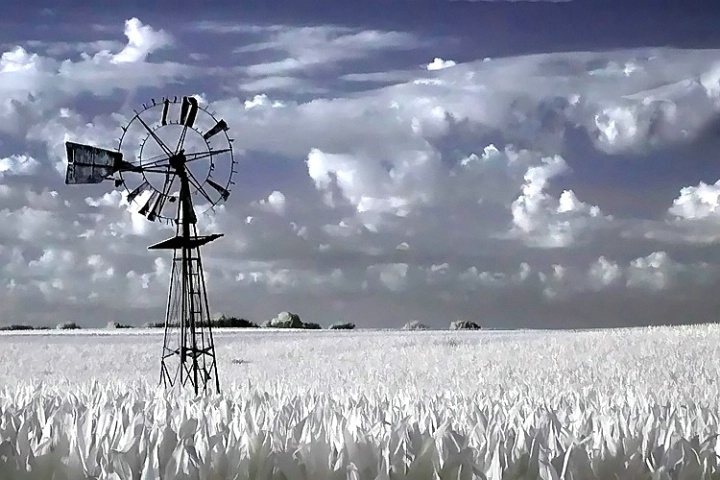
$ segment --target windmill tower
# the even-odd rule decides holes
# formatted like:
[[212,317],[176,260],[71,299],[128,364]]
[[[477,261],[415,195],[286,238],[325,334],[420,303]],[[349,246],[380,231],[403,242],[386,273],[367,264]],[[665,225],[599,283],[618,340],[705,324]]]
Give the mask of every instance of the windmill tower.
[[173,258],[164,324],[164,336],[160,370],[160,381],[166,388],[191,387],[195,393],[212,391],[219,392],[220,388],[205,277],[200,250],[202,246],[222,236],[222,234],[198,235],[196,211],[207,212],[229,197],[236,163],[233,156],[232,141],[227,135],[228,125],[198,103],[194,97],[184,96],[146,104],[124,125],[117,150],[112,150],[66,141],[68,165],[65,184],[93,184],[112,179],[116,187],[125,187],[127,203],[140,205],[139,212],[151,221],[165,221],[175,224],[175,236],[149,247],[154,250],[173,250]]

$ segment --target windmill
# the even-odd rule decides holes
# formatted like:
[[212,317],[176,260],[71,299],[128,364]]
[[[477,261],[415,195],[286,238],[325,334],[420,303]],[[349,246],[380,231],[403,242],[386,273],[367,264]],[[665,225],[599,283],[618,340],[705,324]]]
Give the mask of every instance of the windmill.
[[163,346],[160,370],[160,382],[167,388],[190,386],[196,392],[220,389],[208,300],[200,247],[222,236],[222,234],[198,235],[196,212],[213,212],[215,206],[228,199],[236,164],[226,122],[199,104],[195,97],[185,96],[161,99],[145,105],[123,126],[117,150],[110,150],[68,141],[66,145],[68,163],[65,184],[94,184],[113,179],[116,188],[125,187],[127,203],[139,205],[138,212],[151,221],[164,221],[175,224],[175,236],[149,247],[154,250],[173,250],[173,259],[166,305]]

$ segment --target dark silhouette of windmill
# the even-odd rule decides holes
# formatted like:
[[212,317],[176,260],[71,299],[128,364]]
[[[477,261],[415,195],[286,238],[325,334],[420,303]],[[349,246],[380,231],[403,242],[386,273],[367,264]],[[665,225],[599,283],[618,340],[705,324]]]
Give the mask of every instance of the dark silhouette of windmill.
[[140,205],[139,212],[151,221],[166,221],[175,223],[175,236],[147,248],[173,250],[173,262],[166,306],[165,325],[160,378],[165,387],[192,386],[195,393],[220,390],[210,313],[200,247],[222,236],[222,234],[198,235],[196,211],[208,212],[229,196],[236,164],[226,122],[198,104],[197,98],[185,96],[144,104],[123,128],[117,150],[112,150],[66,141],[67,160],[66,184],[92,184],[114,179],[115,187],[125,187],[127,203]]

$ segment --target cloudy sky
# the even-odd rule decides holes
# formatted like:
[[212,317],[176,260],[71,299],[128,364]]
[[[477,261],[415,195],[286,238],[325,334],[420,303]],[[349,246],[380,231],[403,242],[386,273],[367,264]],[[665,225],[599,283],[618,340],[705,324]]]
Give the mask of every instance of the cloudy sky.
[[192,95],[230,125],[238,171],[231,197],[211,216],[200,217],[201,232],[226,234],[203,250],[213,311],[261,322],[286,309],[322,324],[351,320],[361,327],[398,327],[413,319],[439,328],[460,317],[491,327],[571,328],[715,321],[720,305],[720,36],[711,3],[618,6],[613,2],[425,1],[367,0],[361,8],[344,2],[243,2],[243,10],[217,2],[186,7],[176,2],[122,2],[122,7],[89,13],[79,4],[5,12],[0,25],[0,323],[53,324],[73,320],[85,326],[104,326],[110,321],[137,324],[162,320],[170,265],[169,253],[145,248],[174,234],[170,227],[145,220],[112,183],[66,186],[64,141],[71,140],[113,149],[134,109],[163,96]]

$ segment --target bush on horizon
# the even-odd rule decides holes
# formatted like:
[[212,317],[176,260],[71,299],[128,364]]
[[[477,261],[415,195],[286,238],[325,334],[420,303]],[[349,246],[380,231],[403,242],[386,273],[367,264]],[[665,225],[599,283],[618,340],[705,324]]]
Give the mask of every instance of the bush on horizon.
[[337,322],[330,325],[329,329],[334,330],[350,330],[355,329],[355,324],[351,322]]
[[111,329],[125,329],[136,328],[132,325],[122,324],[118,322],[117,322],[112,321],[107,324],[106,328]]
[[69,330],[80,329],[81,327],[77,324],[74,322],[64,322],[57,325],[56,329],[61,330]]
[[33,330],[35,327],[29,325],[21,324],[13,324],[9,325],[4,325],[0,326],[0,331],[16,331],[29,330]]
[[211,322],[212,327],[219,328],[260,328],[257,324],[253,322],[243,318],[233,317],[227,317],[223,314]]
[[297,314],[286,311],[279,313],[276,317],[271,319],[264,322],[262,326],[266,328],[284,328],[303,329],[304,325],[300,318]]
[[450,323],[450,330],[478,330],[482,328],[479,324],[471,321],[461,320],[457,320]]
[[426,330],[428,329],[427,325],[424,324],[419,321],[415,320],[413,321],[407,322],[402,328],[402,330],[407,330],[411,331],[418,330]]

